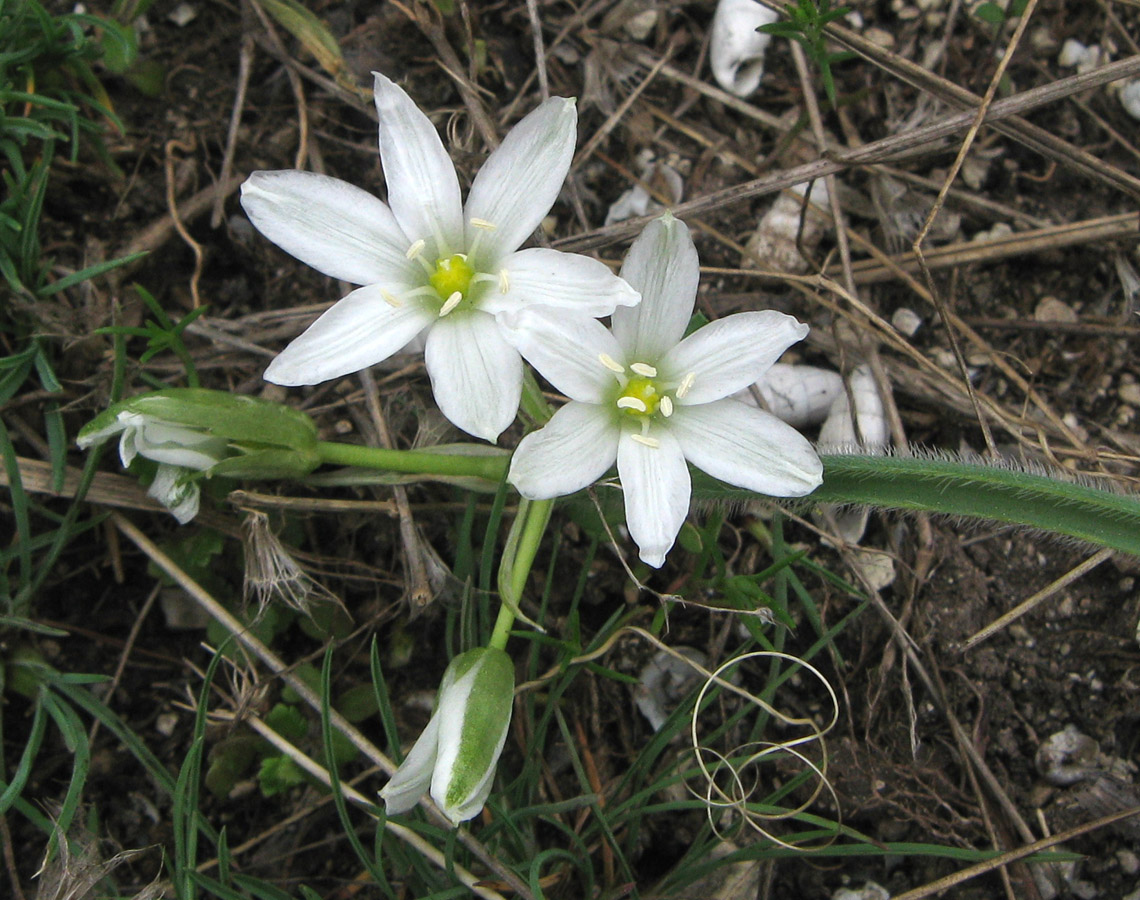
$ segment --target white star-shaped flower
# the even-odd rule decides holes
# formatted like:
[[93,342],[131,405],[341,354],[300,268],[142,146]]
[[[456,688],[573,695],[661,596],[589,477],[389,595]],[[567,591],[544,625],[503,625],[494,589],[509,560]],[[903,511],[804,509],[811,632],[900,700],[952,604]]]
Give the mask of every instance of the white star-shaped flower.
[[493,442],[514,418],[520,401],[523,372],[520,356],[504,336],[500,317],[532,306],[558,318],[603,316],[638,301],[638,294],[596,259],[539,248],[518,250],[552,207],[570,166],[576,137],[576,110],[573,100],[552,97],[518,123],[482,166],[463,204],[457,175],[435,127],[400,87],[374,72],[380,154],[388,190],[388,203],[338,179],[301,171],[255,172],[242,186],[242,204],[253,224],[272,242],[322,273],[361,286],[334,305],[275,359],[265,372],[266,380],[288,386],[314,384],[349,374],[384,360],[425,331],[425,362],[439,408],[456,426]]
[[790,345],[806,336],[808,328],[791,317],[775,311],[744,312],[715,321],[684,338],[694,308],[699,272],[697,253],[685,224],[668,215],[650,224],[630,248],[621,275],[643,295],[639,307],[614,311],[611,332],[594,319],[558,325],[524,310],[511,318],[512,339],[525,358],[557,389],[571,398],[543,428],[526,436],[514,454],[508,478],[525,498],[546,499],[572,493],[597,481],[615,462],[624,493],[627,526],[644,562],[660,567],[687,515],[692,488],[686,461],[719,480],[770,496],[793,497],[808,494],[822,482],[822,464],[810,443],[787,423],[728,396],[756,381]]

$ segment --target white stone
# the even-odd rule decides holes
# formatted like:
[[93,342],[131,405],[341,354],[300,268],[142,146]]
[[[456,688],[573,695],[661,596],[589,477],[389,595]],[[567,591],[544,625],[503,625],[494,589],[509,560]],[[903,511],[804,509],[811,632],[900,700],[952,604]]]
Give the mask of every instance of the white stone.
[[750,0],[720,0],[712,22],[710,42],[710,64],[715,80],[725,90],[739,97],[749,96],[757,89],[763,76],[764,56],[771,37],[756,30],[761,26],[773,23],[779,19],[778,13]]

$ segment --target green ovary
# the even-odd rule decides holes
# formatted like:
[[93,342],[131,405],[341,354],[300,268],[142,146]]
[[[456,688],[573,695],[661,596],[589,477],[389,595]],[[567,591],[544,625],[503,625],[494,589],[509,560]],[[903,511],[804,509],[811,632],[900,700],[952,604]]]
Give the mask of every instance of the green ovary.
[[630,380],[618,398],[619,403],[623,398],[630,398],[638,401],[645,406],[644,410],[625,405],[621,407],[623,412],[637,418],[655,415],[660,405],[661,395],[652,379],[643,377],[638,377]]
[[429,282],[438,294],[441,300],[446,301],[457,292],[466,300],[472,281],[476,273],[463,254],[457,254],[438,260],[434,271],[429,277]]

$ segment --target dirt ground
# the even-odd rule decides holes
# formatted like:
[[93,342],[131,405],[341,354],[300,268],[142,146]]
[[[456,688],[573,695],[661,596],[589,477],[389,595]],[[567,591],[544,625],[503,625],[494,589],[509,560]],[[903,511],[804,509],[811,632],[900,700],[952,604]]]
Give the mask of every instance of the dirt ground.
[[[986,442],[948,335],[954,335],[976,394],[994,401],[987,422],[995,445],[1009,457],[1078,470],[1133,491],[1140,472],[1137,286],[1135,280],[1140,125],[1103,86],[1024,111],[1024,119],[1124,176],[1120,180],[984,126],[929,241],[939,311],[918,269],[883,268],[882,258],[908,248],[952,165],[964,132],[909,153],[842,164],[837,196],[850,229],[857,303],[839,287],[845,279],[834,225],[800,237],[807,261],[798,281],[758,276],[743,251],[775,194],[717,198],[688,216],[705,267],[699,303],[709,316],[772,307],[793,313],[814,329],[792,360],[846,372],[869,361],[892,392],[899,433],[914,447],[982,451]],[[139,324],[146,314],[130,284],[139,283],[180,316],[199,300],[210,308],[187,338],[204,385],[285,398],[259,379],[266,361],[342,290],[264,241],[244,219],[235,188],[249,171],[307,166],[383,194],[369,94],[353,95],[375,69],[402,84],[444,130],[465,184],[486,154],[473,104],[500,135],[539,99],[531,21],[522,0],[464,4],[443,20],[422,3],[309,3],[339,40],[348,66],[337,84],[293,38],[245,5],[191,2],[193,18],[179,26],[161,3],[147,14],[141,53],[165,69],[164,94],[155,100],[110,77],[109,94],[128,131],[109,140],[121,180],[92,158],[57,169],[46,206],[48,241],[62,265],[89,263],[141,248],[152,252],[135,267],[39,311],[44,333],[66,350],[59,363],[76,429],[106,398],[111,378],[105,339],[90,336],[120,303],[125,324]],[[828,665],[843,706],[828,765],[844,822],[878,839],[1006,850],[1140,804],[1135,762],[1140,732],[1137,561],[1110,557],[977,647],[963,647],[978,630],[1094,555],[1094,550],[990,525],[874,514],[861,544],[893,559],[894,578],[839,637]],[[546,232],[556,248],[588,238],[606,261],[620,261],[629,238],[603,226],[608,208],[653,159],[681,174],[686,203],[921,128],[957,110],[934,83],[917,88],[865,58],[835,64],[841,109],[821,116],[829,150],[816,148],[804,90],[786,40],[772,43],[761,90],[742,101],[714,87],[706,56],[713,2],[551,3],[538,2],[550,94],[579,97],[579,160]],[[43,640],[45,656],[71,671],[111,674],[153,585],[140,554],[100,531],[71,546],[37,613],[70,637]],[[366,649],[369,632],[403,629],[423,648],[441,617],[432,610],[408,623],[398,522],[316,516],[295,542],[366,629],[352,646]],[[969,2],[856,2],[863,38],[957,86],[984,95],[1010,35],[976,18]],[[156,609],[145,618],[112,704],[172,766],[185,748],[188,717],[164,721],[199,683],[187,664],[205,665],[201,631],[173,631]],[[1134,2],[1041,0],[996,98],[1015,96],[1074,74],[1057,60],[1067,38],[1111,49],[1113,61],[1139,53],[1140,9]],[[1066,842],[1084,858],[1053,892],[1021,864],[950,889],[942,896],[1126,898],[1140,889],[1140,825],[1127,820]],[[816,861],[808,856],[767,865],[756,897],[822,897],[872,879],[897,896],[963,866],[921,857]],[[148,790],[124,782],[115,740],[97,738],[88,798],[104,812],[104,830],[126,848],[169,843],[169,817],[147,805]],[[352,863],[323,852],[324,837],[338,827],[332,810],[262,848],[252,866],[327,886],[351,876]],[[422,366],[376,371],[391,433],[403,445],[436,423]],[[329,434],[348,439],[364,427],[359,388],[335,382],[296,394]],[[235,843],[287,812],[282,799],[250,796],[213,809]],[[859,582],[856,550],[839,552],[796,523],[788,533],[825,566]],[[650,835],[638,886],[645,896],[667,867],[677,834]],[[599,603],[628,603],[629,586],[611,556],[598,556]],[[35,865],[34,836],[11,834],[5,842],[26,891]],[[629,695],[610,685],[590,701],[632,719],[633,739],[646,732]],[[812,586],[826,622],[841,619],[854,601],[823,581]],[[673,623],[678,642],[708,641],[705,619],[685,611]],[[229,159],[226,144],[244,54],[249,83]],[[1040,748],[1067,727],[1072,749],[1059,764]],[[429,690],[439,671],[400,676],[399,690]],[[178,375],[173,356],[158,356],[144,368],[160,380]],[[136,514],[156,536],[176,527],[161,513]],[[428,526],[425,537],[447,559],[445,527]],[[367,649],[340,676],[366,681]],[[684,574],[676,563],[653,582],[663,592]],[[25,724],[4,727],[9,760]],[[53,797],[53,767],[43,765],[41,797]],[[300,638],[286,659],[320,652]],[[801,625],[787,649],[812,643]],[[650,24],[643,36],[630,25],[635,12]],[[41,455],[28,439],[20,439],[21,456]],[[228,507],[221,521],[237,531],[238,515]],[[907,319],[919,321],[913,334],[890,325]],[[429,491],[415,502],[446,502]],[[174,228],[172,201],[186,232]]]

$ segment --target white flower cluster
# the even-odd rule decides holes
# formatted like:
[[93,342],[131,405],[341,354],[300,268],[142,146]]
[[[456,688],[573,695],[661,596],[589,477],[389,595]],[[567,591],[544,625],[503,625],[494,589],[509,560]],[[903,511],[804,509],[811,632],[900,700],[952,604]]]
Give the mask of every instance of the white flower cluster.
[[[514,419],[520,402],[524,359],[570,399],[545,427],[525,437],[513,458],[509,480],[528,499],[545,499],[572,493],[597,481],[615,464],[625,496],[627,526],[644,562],[661,566],[687,514],[690,497],[689,463],[726,482],[772,496],[805,496],[821,482],[822,466],[811,445],[792,427],[729,396],[757,381],[789,346],[805,337],[808,328],[787,315],[771,311],[734,314],[684,337],[694,309],[699,270],[696,250],[685,224],[668,215],[650,225],[631,248],[619,278],[594,259],[545,249],[518,249],[552,207],[569,169],[576,136],[575,102],[552,97],[523,119],[484,163],[463,203],[455,170],[434,126],[400,87],[377,73],[374,92],[388,202],[337,179],[300,171],[256,172],[242,187],[242,203],[255,227],[281,248],[329,276],[362,286],[335,304],[274,360],[265,379],[286,386],[313,384],[351,373],[386,359],[419,336],[425,340],[425,363],[439,408],[452,423],[471,434],[494,442]],[[611,330],[597,320],[612,315]]]

